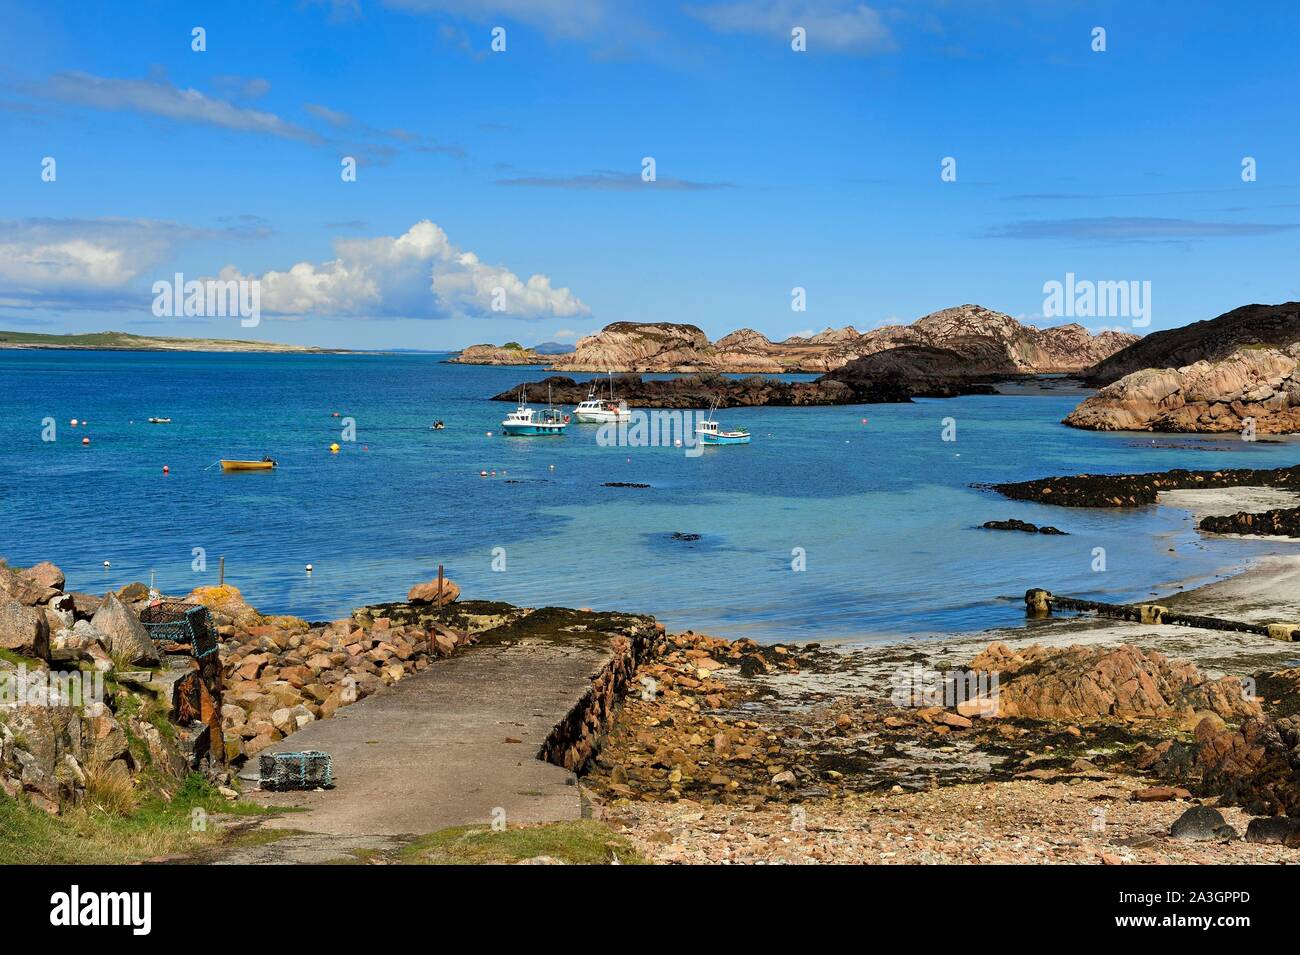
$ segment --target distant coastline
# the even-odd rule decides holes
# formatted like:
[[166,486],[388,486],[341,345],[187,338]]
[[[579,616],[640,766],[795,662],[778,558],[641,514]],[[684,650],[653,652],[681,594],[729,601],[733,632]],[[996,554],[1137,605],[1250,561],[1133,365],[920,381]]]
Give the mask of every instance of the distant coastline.
[[351,349],[335,349],[248,340],[154,336],[143,336],[122,332],[109,332],[77,334],[54,334],[0,331],[0,349],[54,349],[77,350],[222,352],[305,354],[352,354],[357,352]]

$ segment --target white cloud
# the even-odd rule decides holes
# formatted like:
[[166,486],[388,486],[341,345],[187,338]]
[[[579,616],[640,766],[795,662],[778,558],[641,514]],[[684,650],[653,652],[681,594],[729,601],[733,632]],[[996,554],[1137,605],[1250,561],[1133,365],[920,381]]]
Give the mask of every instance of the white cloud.
[[53,76],[44,84],[44,92],[57,99],[107,110],[126,110],[164,117],[172,120],[205,124],[233,130],[265,134],[316,144],[322,142],[319,135],[269,112],[237,105],[190,88],[179,88],[163,78],[147,79],[104,78],[73,70]]
[[145,300],[132,291],[138,278],[151,276],[154,269],[171,257],[179,243],[216,234],[235,234],[229,230],[203,230],[159,220],[104,218],[96,219],[44,219],[0,220],[0,304],[13,307],[53,306],[57,305],[97,307],[138,303]]
[[[567,288],[555,288],[548,277],[536,273],[525,280],[504,267],[483,263],[475,253],[454,246],[440,227],[428,220],[420,220],[401,236],[335,240],[336,258],[322,263],[300,262],[287,270],[245,275],[230,265],[220,271],[220,279],[260,278],[263,313],[291,318],[308,315],[374,317],[441,318],[496,316],[523,319],[549,319],[590,315],[590,309]],[[492,311],[496,289],[504,289],[504,311]]]
[[895,47],[894,37],[878,11],[864,4],[833,0],[739,0],[707,6],[686,6],[685,12],[721,33],[742,33],[780,37],[789,43],[792,27],[803,27],[807,33],[807,48],[811,53],[820,50],[850,54],[874,54],[892,51]]

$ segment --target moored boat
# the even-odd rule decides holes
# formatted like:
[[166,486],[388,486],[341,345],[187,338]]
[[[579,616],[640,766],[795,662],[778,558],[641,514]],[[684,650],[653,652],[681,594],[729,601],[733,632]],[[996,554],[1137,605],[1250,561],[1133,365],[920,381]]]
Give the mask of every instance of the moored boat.
[[716,402],[711,408],[707,419],[699,424],[695,430],[696,438],[701,444],[710,446],[723,445],[748,444],[751,439],[750,431],[743,428],[734,428],[730,430],[723,430],[713,416],[717,406]]
[[502,433],[507,436],[538,436],[563,434],[571,418],[549,405],[544,411],[537,411],[527,406],[524,400],[524,394],[521,390],[519,407],[507,415],[501,423]]
[[229,472],[240,471],[259,471],[274,470],[278,463],[269,457],[265,457],[260,460],[243,460],[221,459],[220,463],[223,471]]
[[574,416],[579,422],[596,423],[618,422],[629,421],[632,415],[625,402],[615,401],[613,387],[612,372],[609,373],[610,394],[608,399],[597,398],[594,381],[586,399],[575,407]]

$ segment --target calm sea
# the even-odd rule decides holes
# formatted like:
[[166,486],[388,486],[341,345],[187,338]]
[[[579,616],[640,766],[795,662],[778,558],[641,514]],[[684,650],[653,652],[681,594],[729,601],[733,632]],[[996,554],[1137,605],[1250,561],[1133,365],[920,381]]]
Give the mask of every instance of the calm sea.
[[[724,426],[744,423],[755,435],[750,446],[709,449],[694,459],[673,448],[599,447],[596,426],[575,424],[559,439],[501,438],[498,424],[510,406],[485,399],[539,373],[537,369],[458,366],[431,355],[239,355],[0,350],[0,553],[16,565],[49,558],[66,570],[71,588],[98,591],[154,576],[158,589],[177,594],[216,580],[219,557],[225,556],[227,577],[261,610],[329,620],[365,603],[397,599],[443,564],[468,597],[655,613],[668,626],[769,640],[891,637],[974,630],[1021,620],[1023,591],[1032,586],[1103,599],[1133,600],[1178,582],[1209,579],[1277,546],[1263,542],[1200,539],[1185,512],[1160,507],[1102,512],[1049,508],[1005,500],[969,484],[1066,473],[1293,464],[1297,445],[1218,440],[1086,433],[1058,424],[1080,396],[1048,393],[853,407],[735,409],[718,414]],[[1049,537],[977,529],[986,520],[1011,517],[1056,525],[1071,536]],[[220,457],[257,458],[267,453],[281,462],[275,473],[224,474],[212,464]],[[356,442],[341,441],[344,417],[355,420]],[[57,440],[41,440],[46,417],[57,422]],[[956,442],[942,441],[945,417],[955,420]],[[649,483],[647,489],[603,487],[606,482]],[[1105,550],[1105,572],[1093,571],[1098,547]],[[149,416],[171,416],[171,425],[148,425]],[[199,547],[207,569],[194,570]]]

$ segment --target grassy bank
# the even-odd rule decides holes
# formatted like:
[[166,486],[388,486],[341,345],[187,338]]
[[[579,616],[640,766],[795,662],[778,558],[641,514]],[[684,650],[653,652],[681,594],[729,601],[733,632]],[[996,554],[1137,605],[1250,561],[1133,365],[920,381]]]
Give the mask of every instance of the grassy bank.
[[226,837],[231,816],[263,815],[271,810],[249,804],[228,802],[202,777],[194,773],[185,782],[170,800],[151,796],[129,811],[118,813],[89,798],[84,806],[68,809],[58,816],[51,816],[25,801],[0,795],[0,865],[27,864],[119,864],[137,862],[153,858],[194,853],[217,844]]

